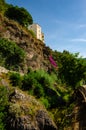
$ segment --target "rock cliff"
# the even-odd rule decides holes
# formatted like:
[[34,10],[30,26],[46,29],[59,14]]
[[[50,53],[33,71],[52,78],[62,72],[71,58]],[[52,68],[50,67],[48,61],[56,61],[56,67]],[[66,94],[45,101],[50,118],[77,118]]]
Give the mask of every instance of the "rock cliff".
[[57,128],[47,112],[39,102],[33,97],[29,95],[23,93],[23,92],[16,89],[15,90],[10,96],[10,104],[8,112],[9,110],[9,117],[7,119],[7,129],[12,130],[57,130]]
[[26,72],[28,68],[29,67],[33,68],[33,70],[39,69],[43,69],[44,68],[45,70],[49,70],[47,69],[51,67],[51,65],[49,63],[48,57],[49,57],[51,50],[50,48],[46,46],[43,42],[33,37],[27,29],[21,26],[17,23],[14,21],[10,20],[6,18],[1,15],[0,16],[0,36],[1,38],[5,38],[16,43],[19,47],[23,48],[23,49],[26,53],[26,58],[24,64],[23,62],[24,66],[24,69],[22,71]]

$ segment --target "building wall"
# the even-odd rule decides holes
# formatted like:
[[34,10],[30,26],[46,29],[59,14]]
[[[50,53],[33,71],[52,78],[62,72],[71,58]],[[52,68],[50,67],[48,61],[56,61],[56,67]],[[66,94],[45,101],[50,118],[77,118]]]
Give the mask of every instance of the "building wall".
[[44,33],[43,35],[41,27],[37,24],[33,23],[35,24],[30,25],[28,28],[28,29],[33,31],[35,34],[37,39],[39,39],[44,42]]
[[44,33],[41,33],[42,37],[42,41],[44,42]]

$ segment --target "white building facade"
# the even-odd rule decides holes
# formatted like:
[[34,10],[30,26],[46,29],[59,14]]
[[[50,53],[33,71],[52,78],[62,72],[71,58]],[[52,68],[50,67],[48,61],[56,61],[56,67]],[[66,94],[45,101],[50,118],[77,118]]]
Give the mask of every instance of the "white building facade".
[[44,33],[42,33],[42,30],[40,25],[34,23],[31,25],[29,25],[28,29],[33,31],[35,34],[37,39],[38,39],[44,42]]

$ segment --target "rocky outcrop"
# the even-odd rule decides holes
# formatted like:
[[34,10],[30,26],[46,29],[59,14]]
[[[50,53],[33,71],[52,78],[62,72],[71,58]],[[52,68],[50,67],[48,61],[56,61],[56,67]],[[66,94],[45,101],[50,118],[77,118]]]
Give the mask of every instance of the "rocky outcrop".
[[5,38],[11,41],[14,41],[19,47],[23,48],[24,51],[25,49],[26,55],[26,60],[24,62],[24,70],[21,70],[25,72],[26,72],[28,68],[29,67],[30,67],[34,70],[39,69],[43,69],[48,70],[49,66],[50,68],[51,66],[49,63],[48,57],[50,53],[51,49],[49,47],[45,47],[47,46],[41,41],[35,38],[30,34],[29,30],[28,30],[24,28],[14,21],[10,20],[9,20],[3,16],[1,14],[0,16],[0,26],[1,24],[0,31],[0,36],[1,38]]
[[5,86],[7,89],[7,93],[9,94],[7,94],[9,98],[9,104],[6,110],[7,114],[6,123],[6,130],[57,130],[57,127],[47,111],[43,105],[32,96],[30,95],[27,94],[29,93],[24,92],[21,90],[17,88],[13,88],[10,84],[10,81],[7,79],[5,74],[3,72],[0,76],[0,84],[1,86]]
[[8,73],[10,71],[5,68],[1,66],[0,67],[0,74],[3,73]]
[[40,104],[35,98],[17,89],[15,89],[13,93],[12,92],[9,99],[10,101],[10,105],[8,111],[9,115],[7,119],[7,130],[57,130],[57,128],[55,124],[44,107],[41,105]]
[[39,110],[37,112],[36,119],[38,123],[39,130],[56,130],[57,129],[50,118],[49,117],[45,111]]

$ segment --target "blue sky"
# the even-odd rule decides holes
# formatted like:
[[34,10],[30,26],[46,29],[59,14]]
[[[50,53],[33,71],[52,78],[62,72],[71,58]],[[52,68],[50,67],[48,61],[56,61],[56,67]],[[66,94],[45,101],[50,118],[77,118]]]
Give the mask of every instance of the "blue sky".
[[80,52],[80,56],[86,57],[86,0],[6,0],[6,2],[14,5],[18,5],[19,7],[23,7],[27,9],[29,11],[33,18],[34,22],[39,24],[42,28],[43,33],[44,31],[45,37],[45,44],[54,50],[56,50],[62,52],[63,50],[67,50],[72,53]]

